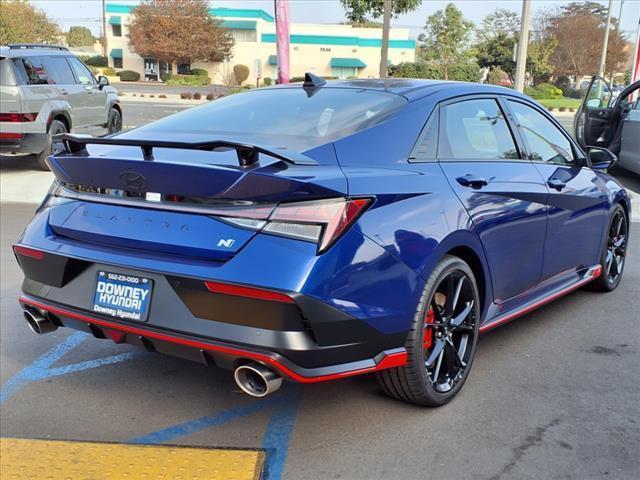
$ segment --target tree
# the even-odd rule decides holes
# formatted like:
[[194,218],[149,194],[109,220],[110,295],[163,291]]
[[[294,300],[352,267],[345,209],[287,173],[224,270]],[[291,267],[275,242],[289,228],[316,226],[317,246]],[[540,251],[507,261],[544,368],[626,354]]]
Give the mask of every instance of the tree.
[[220,62],[231,57],[234,41],[230,31],[224,28],[219,20],[214,18],[208,13],[208,0],[144,0],[141,4],[133,10],[128,29],[128,36],[132,50],[141,56],[154,58],[167,63],[191,63],[199,61]]
[[479,32],[480,36],[486,38],[492,38],[500,35],[515,36],[520,29],[520,17],[517,13],[507,9],[499,8],[493,12],[484,17],[482,21],[482,27]]
[[[376,19],[382,17],[384,9],[384,0],[339,0],[346,11],[346,16],[349,22],[355,26],[366,26],[369,17]],[[392,12],[394,16],[396,16],[410,12],[416,9],[422,2],[422,0],[394,0],[392,4],[393,5]]]
[[438,10],[426,20],[425,33],[419,36],[419,40],[424,42],[423,56],[427,60],[433,61],[442,67],[444,79],[449,79],[449,69],[455,65],[468,62],[470,55],[468,46],[471,33],[474,27],[474,23],[463,18],[462,12],[451,3],[443,10]]
[[94,38],[89,28],[81,26],[71,26],[67,35],[67,44],[72,47],[90,46],[94,44]]
[[0,3],[0,45],[6,45],[12,43],[57,43],[60,34],[58,26],[47,17],[46,13],[21,0],[2,0]]
[[[546,17],[539,23],[544,26],[543,36],[548,39],[555,39],[557,46],[549,56],[549,62],[553,66],[555,74],[564,75],[571,75],[575,77],[576,82],[580,82],[582,76],[586,74],[595,74],[598,70],[598,65],[605,25],[598,15],[578,13],[574,15],[569,13],[565,10],[547,12]],[[620,31],[615,27],[610,31],[607,52],[606,72],[609,73],[617,71],[624,66],[627,56],[624,50],[626,42]]]
[[238,83],[238,85],[242,85],[242,83],[248,79],[250,72],[249,68],[246,65],[238,64],[233,66],[233,71],[236,79]]
[[603,24],[606,20],[608,13],[607,7],[600,3],[593,1],[586,1],[584,2],[573,2],[563,6],[560,9],[561,14],[565,16],[593,16],[599,19]]

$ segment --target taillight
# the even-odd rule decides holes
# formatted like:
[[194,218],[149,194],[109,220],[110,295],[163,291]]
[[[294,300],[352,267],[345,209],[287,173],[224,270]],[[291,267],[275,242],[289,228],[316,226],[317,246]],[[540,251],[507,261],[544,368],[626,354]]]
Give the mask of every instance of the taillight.
[[0,113],[0,121],[2,122],[17,123],[32,122],[36,120],[38,113]]
[[205,281],[205,286],[210,292],[215,293],[237,296],[262,300],[271,301],[282,303],[294,303],[294,299],[284,293],[253,287],[249,287],[229,284],[211,281]]
[[229,217],[224,215],[224,220],[239,226],[256,230],[260,230],[265,233],[313,242],[318,244],[318,252],[320,253],[326,250],[347,230],[372,202],[372,198],[364,198],[348,199],[340,198],[296,203],[280,204],[268,215],[266,209],[258,213],[254,210],[248,215],[238,212],[238,216]]
[[23,135],[20,133],[4,132],[0,132],[0,139],[21,139]]
[[26,247],[15,245],[13,248],[15,254],[26,257],[32,258],[38,260],[43,260],[45,255],[43,251],[38,250]]

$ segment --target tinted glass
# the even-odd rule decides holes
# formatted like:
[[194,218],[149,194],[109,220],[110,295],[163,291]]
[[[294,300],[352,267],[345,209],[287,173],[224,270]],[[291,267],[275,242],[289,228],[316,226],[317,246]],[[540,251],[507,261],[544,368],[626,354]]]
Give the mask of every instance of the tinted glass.
[[21,75],[23,82],[19,82],[31,85],[49,84],[49,80],[41,57],[23,57],[25,58],[16,59],[15,63],[17,67],[16,70],[22,70]]
[[585,101],[587,106],[593,108],[604,108],[608,107],[611,99],[611,91],[607,83],[603,80],[599,78],[595,78],[587,94]]
[[550,120],[534,109],[519,102],[509,100],[509,105],[515,116],[524,137],[530,150],[532,160],[543,161],[556,164],[565,164],[572,163],[574,158],[570,141]]
[[66,57],[73,70],[78,81],[77,83],[84,84],[94,84],[95,80],[91,72],[80,60],[75,57]]
[[70,67],[64,57],[56,56],[58,57],[46,57],[42,58],[44,67],[47,73],[49,84],[64,84],[68,85],[75,84],[76,82]]
[[430,116],[417,145],[412,154],[411,158],[417,161],[428,161],[436,158],[436,154],[438,142],[439,111],[436,109]]
[[0,85],[16,85],[12,72],[11,63],[11,59],[0,59]]
[[301,88],[260,89],[228,96],[202,106],[184,111],[140,128],[138,131],[160,131],[197,133],[229,139],[244,139],[254,143],[295,148],[311,147],[340,138],[378,123],[407,103],[403,97],[378,91],[329,88],[320,88],[310,96]]
[[445,159],[483,159],[490,160],[519,158],[517,148],[505,119],[496,101],[492,99],[479,99],[477,100],[469,100],[447,105],[441,108],[441,112],[438,147],[438,157]]

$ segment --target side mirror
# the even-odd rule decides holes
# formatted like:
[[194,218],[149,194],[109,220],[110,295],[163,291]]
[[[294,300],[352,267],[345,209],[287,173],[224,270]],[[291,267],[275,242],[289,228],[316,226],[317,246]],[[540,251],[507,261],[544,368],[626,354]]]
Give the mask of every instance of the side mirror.
[[612,168],[617,162],[617,156],[607,148],[592,146],[587,146],[586,149],[587,158],[591,166],[594,170],[599,170],[606,171]]
[[101,89],[104,87],[109,85],[109,81],[107,77],[105,76],[99,76],[98,79],[98,84]]
[[590,99],[586,102],[586,106],[592,108],[599,108],[601,105],[601,100],[598,98],[593,98],[591,99]]

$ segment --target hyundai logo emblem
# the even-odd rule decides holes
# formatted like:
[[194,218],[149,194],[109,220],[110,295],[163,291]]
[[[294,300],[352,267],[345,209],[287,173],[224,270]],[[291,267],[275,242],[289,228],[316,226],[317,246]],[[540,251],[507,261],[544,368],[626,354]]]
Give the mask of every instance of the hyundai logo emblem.
[[136,172],[132,171],[125,171],[120,174],[120,180],[124,186],[130,189],[137,190],[143,190],[147,188],[147,183],[146,178],[142,175]]

